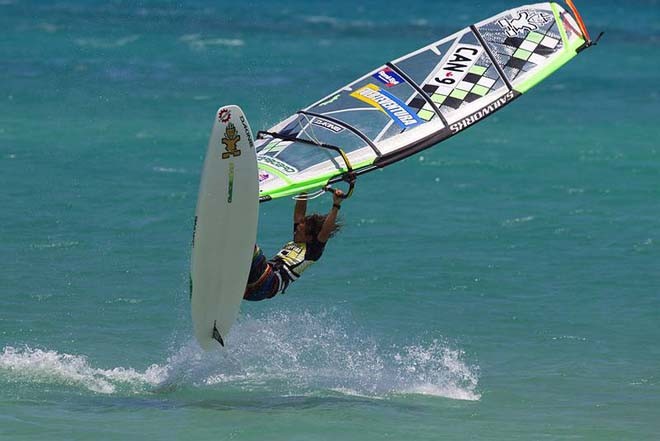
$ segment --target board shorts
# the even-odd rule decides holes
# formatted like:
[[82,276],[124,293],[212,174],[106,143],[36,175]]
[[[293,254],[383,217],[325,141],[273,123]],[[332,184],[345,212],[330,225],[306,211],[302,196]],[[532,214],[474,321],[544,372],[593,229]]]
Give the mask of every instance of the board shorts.
[[251,267],[247,285],[244,294],[244,300],[253,301],[259,301],[274,297],[280,289],[281,283],[281,279],[279,275],[273,268],[271,264],[266,258],[258,245],[255,245]]

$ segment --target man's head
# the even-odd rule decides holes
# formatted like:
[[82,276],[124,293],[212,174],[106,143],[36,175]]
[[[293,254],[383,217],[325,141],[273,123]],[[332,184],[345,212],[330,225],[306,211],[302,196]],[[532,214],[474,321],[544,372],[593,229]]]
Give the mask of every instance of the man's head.
[[[309,242],[317,237],[323,226],[326,219],[327,215],[316,214],[312,214],[305,217],[302,222],[298,223],[294,235],[294,242]],[[335,223],[335,225],[329,236],[329,237],[333,237],[337,231],[338,232],[341,227],[340,223]]]

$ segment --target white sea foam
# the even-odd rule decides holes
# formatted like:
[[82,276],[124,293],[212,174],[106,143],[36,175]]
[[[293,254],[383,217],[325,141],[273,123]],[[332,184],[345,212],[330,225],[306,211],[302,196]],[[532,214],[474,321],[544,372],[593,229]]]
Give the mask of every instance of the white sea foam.
[[424,394],[463,400],[478,400],[478,368],[464,362],[465,354],[438,339],[425,344],[398,345],[384,345],[373,338],[356,331],[347,329],[327,314],[295,313],[274,313],[262,318],[244,317],[238,322],[227,340],[227,349],[203,353],[192,340],[181,347],[167,360],[176,383],[192,383],[206,386],[222,384],[248,388],[262,387],[285,393],[296,391],[300,394],[318,390],[333,391],[350,395],[378,398],[400,394]]
[[153,364],[144,372],[139,372],[133,369],[119,367],[111,369],[101,369],[92,367],[85,356],[79,355],[61,354],[55,351],[36,349],[25,347],[21,349],[8,346],[0,354],[0,378],[5,378],[12,382],[24,382],[54,384],[60,384],[77,387],[81,387],[97,393],[108,394],[114,393],[123,386],[134,392],[139,392],[148,387],[160,384],[166,375],[168,369]]
[[40,23],[35,27],[48,33],[54,33],[63,27],[50,23]]
[[184,174],[188,171],[186,169],[182,168],[163,167],[159,166],[158,166],[151,167],[153,171],[161,173],[169,173]]
[[138,304],[143,302],[143,300],[141,299],[130,298],[118,297],[120,298],[110,299],[106,300],[105,303],[108,304],[124,303],[125,304]]
[[430,23],[428,19],[422,18],[418,18],[416,19],[412,19],[410,23],[414,26],[419,27],[428,27]]
[[504,226],[508,226],[525,223],[535,220],[535,216],[526,216],[524,217],[509,219],[505,220],[502,224]]
[[115,39],[91,38],[80,38],[73,40],[78,46],[89,47],[100,49],[118,48],[125,46],[138,40],[141,37],[138,35],[133,35],[129,36]]
[[199,34],[188,34],[179,38],[179,41],[185,42],[192,50],[203,50],[210,46],[233,47],[240,47],[245,45],[245,41],[237,38],[204,38]]
[[153,364],[143,372],[123,367],[106,369],[94,367],[84,355],[62,354],[52,350],[6,347],[0,355],[0,377],[1,381],[59,384],[83,388],[101,394],[163,392],[182,388],[237,388],[245,390],[262,390],[270,393],[301,395],[331,392],[378,399],[401,394],[424,394],[462,400],[479,400],[478,386],[478,368],[467,363],[463,352],[440,340],[406,345],[385,344],[355,329],[348,329],[327,313],[286,313],[280,312],[258,318],[243,316],[226,340],[227,348],[203,352],[192,337],[188,336],[161,365]]
[[54,242],[36,244],[32,244],[29,246],[33,249],[42,249],[65,248],[70,248],[79,245],[79,241],[52,241]]
[[316,26],[326,26],[332,29],[347,31],[352,30],[363,30],[367,28],[373,28],[376,26],[375,22],[361,19],[349,20],[342,20],[334,17],[322,15],[312,15],[310,16],[305,16],[301,17],[304,22]]
[[303,20],[308,23],[317,25],[322,24],[331,25],[335,25],[339,24],[339,20],[333,17],[318,15],[313,16],[309,16],[303,17]]

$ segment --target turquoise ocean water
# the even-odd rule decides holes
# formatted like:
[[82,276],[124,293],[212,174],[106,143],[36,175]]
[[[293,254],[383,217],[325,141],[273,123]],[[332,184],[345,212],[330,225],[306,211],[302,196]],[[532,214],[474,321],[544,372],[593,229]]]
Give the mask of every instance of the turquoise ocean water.
[[[202,162],[215,110],[222,104],[240,104],[256,130],[265,128],[381,64],[518,3],[499,0],[468,2],[293,1],[289,2],[51,1],[1,0],[0,11],[0,440],[384,440],[656,440],[660,431],[660,89],[660,3],[655,0],[624,2],[583,0],[578,4],[593,34],[606,30],[601,45],[582,54],[517,102],[459,136],[386,169],[360,178],[355,195],[342,208],[344,231],[328,245],[323,259],[284,295],[265,302],[245,304],[226,349],[203,353],[192,336],[187,287],[193,217]],[[280,200],[261,205],[260,242],[269,255],[289,238],[293,200]],[[328,197],[314,201],[311,208],[323,211],[332,203]]]

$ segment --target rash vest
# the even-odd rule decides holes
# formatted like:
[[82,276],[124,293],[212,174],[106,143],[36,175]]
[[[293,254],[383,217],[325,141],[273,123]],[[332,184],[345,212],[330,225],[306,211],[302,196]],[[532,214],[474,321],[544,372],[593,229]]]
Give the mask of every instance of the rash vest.
[[325,248],[325,243],[318,241],[316,238],[310,242],[304,243],[291,241],[286,244],[271,260],[273,267],[281,277],[282,282],[280,291],[284,292],[290,283],[298,279],[307,268],[308,268],[320,258]]

